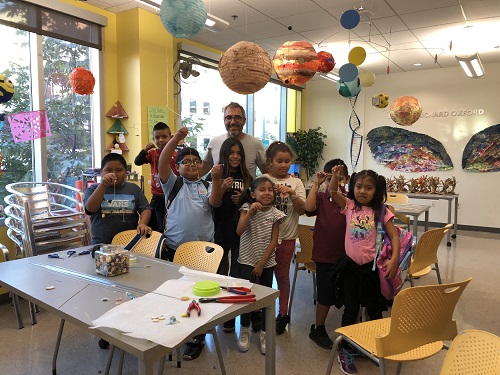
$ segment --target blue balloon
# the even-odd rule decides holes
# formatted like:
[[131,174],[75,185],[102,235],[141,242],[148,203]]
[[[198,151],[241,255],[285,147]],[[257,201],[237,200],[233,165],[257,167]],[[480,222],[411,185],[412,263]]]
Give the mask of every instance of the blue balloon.
[[180,38],[190,38],[200,32],[204,25],[207,18],[207,12],[202,0],[163,0],[160,6],[160,18],[164,26],[169,33],[175,37]]
[[358,11],[356,10],[351,9],[344,12],[341,17],[340,21],[342,26],[346,29],[352,29],[356,27],[359,24],[360,20],[360,15]]
[[358,70],[357,66],[351,63],[347,63],[342,66],[339,70],[339,78],[345,82],[349,82],[355,80],[358,76]]

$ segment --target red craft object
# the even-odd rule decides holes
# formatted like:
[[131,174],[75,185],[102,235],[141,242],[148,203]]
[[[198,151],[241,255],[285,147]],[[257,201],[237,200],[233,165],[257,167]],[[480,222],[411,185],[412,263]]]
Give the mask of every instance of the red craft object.
[[74,92],[78,94],[83,95],[92,94],[95,83],[95,78],[91,72],[81,67],[77,67],[70,73],[69,78],[71,86]]
[[309,42],[303,41],[288,41],[278,49],[274,57],[273,62],[274,70],[282,82],[287,85],[295,84],[300,85],[305,83],[311,79],[315,74],[317,72],[319,63],[318,59],[318,55],[314,48]]
[[326,74],[327,73],[334,69],[335,63],[335,61],[332,55],[328,52],[324,51],[320,51],[317,55],[318,55],[319,64],[318,71]]

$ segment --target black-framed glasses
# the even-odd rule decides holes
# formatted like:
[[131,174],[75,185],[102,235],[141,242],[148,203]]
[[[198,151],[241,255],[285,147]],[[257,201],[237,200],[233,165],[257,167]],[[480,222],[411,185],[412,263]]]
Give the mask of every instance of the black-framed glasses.
[[188,159],[184,159],[178,164],[181,164],[187,166],[195,165],[196,166],[200,165],[202,162],[201,160],[197,159],[192,160]]
[[224,117],[224,120],[229,122],[233,120],[239,122],[243,120],[243,117],[239,115],[231,116],[232,115],[228,115]]

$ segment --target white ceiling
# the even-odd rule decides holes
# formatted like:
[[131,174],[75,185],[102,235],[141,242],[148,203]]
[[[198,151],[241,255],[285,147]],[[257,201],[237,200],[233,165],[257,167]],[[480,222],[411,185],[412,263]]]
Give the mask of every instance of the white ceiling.
[[[388,64],[391,73],[459,66],[454,56],[460,49],[464,25],[473,26],[475,34],[471,53],[479,52],[483,63],[500,62],[500,0],[367,0],[363,1],[341,0],[203,0],[208,12],[229,22],[229,27],[221,32],[212,32],[204,29],[191,40],[224,51],[238,41],[250,41],[258,44],[267,51],[272,59],[278,47],[287,41],[304,40],[313,44],[317,51],[325,50],[333,54],[336,64],[336,70],[346,63],[349,50],[355,46],[361,46],[367,51],[367,59],[358,68],[380,74],[386,74]],[[89,4],[117,13],[138,7],[158,14],[153,8],[133,0],[86,0]],[[340,23],[340,17],[345,10],[362,8],[360,25],[351,30],[345,30]],[[419,62],[422,66],[413,66]],[[450,52],[450,41],[453,46]]]

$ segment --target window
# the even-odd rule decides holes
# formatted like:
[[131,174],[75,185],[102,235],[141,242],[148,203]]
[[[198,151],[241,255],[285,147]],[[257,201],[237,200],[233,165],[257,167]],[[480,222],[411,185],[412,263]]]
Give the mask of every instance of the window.
[[210,103],[208,102],[203,102],[203,114],[206,115],[210,115]]
[[196,114],[197,110],[197,105],[196,100],[190,100],[189,103],[189,113],[194,114]]
[[[5,50],[0,56],[0,72],[12,80],[15,86],[14,96],[7,103],[0,103],[0,114],[6,114],[0,117],[0,149],[3,159],[1,164],[3,172],[0,176],[0,200],[6,193],[5,186],[10,183],[21,181],[52,181],[72,185],[85,169],[91,168],[93,159],[100,159],[102,150],[98,147],[94,150],[92,146],[92,129],[93,119],[100,116],[95,114],[94,105],[100,101],[98,89],[91,95],[80,96],[72,92],[68,74],[76,67],[81,66],[90,70],[97,79],[101,45],[101,26],[88,21],[31,3],[22,2],[17,0],[0,0],[0,28]],[[37,113],[37,111],[45,108],[51,133],[40,139],[31,139],[14,142],[8,116],[25,112]],[[33,121],[23,129],[36,130],[37,122]],[[42,61],[36,58],[42,55]]]

